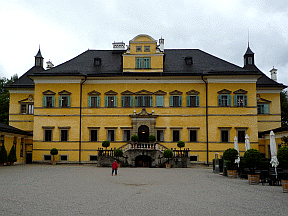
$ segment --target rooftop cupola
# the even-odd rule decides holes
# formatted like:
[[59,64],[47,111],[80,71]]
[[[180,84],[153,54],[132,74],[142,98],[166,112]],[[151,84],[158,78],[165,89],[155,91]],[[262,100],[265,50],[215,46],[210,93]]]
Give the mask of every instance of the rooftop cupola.
[[253,65],[255,64],[254,59],[254,54],[250,48],[248,43],[248,47],[245,54],[244,55],[244,67],[246,66]]
[[35,66],[38,66],[43,67],[43,61],[44,57],[43,59],[40,49],[40,48],[39,46],[39,50],[35,57]]
[[273,65],[273,70],[272,68],[270,71],[271,75],[271,79],[277,82],[277,69],[275,69]]
[[164,49],[164,39],[161,37],[159,40],[159,47],[160,51],[162,51],[163,53]]

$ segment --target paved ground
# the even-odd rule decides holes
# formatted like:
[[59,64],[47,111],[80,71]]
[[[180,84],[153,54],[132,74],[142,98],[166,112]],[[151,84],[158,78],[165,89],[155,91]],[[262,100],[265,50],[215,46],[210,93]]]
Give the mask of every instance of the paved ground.
[[120,168],[117,176],[111,176],[111,168],[100,168],[90,165],[77,166],[73,165],[21,165],[0,167],[0,215],[23,215],[27,216],[36,215],[134,215],[212,215],[288,215],[288,194],[282,192],[282,186],[275,186],[249,185],[248,180],[230,179],[213,173],[211,169],[203,168],[179,169],[137,168]]

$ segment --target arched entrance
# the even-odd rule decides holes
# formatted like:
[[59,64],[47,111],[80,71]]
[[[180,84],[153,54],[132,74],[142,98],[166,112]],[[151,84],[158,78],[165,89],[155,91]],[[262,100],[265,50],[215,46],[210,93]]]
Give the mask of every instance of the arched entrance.
[[149,136],[149,127],[145,125],[141,125],[138,129],[138,132],[139,142],[149,142],[148,138]]
[[136,157],[135,160],[135,167],[151,167],[151,157],[146,155],[140,155]]

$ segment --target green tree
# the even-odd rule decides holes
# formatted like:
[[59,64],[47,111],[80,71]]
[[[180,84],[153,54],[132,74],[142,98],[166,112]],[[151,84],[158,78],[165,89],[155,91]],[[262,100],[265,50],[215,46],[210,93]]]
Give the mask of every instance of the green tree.
[[180,151],[182,147],[185,147],[185,143],[182,141],[178,141],[177,146],[178,147],[180,148]]
[[288,127],[288,95],[287,91],[282,91],[280,94],[281,110],[281,126],[284,127]]
[[8,162],[16,162],[17,161],[16,150],[15,146],[13,144],[12,147],[9,153],[8,158]]
[[8,125],[9,123],[9,104],[10,96],[8,90],[4,87],[6,86],[13,83],[14,81],[18,80],[18,78],[17,74],[11,77],[11,79],[8,79],[4,77],[0,79],[0,108],[1,106],[0,113],[0,122],[1,122]]
[[107,151],[107,149],[110,145],[110,142],[106,140],[102,142],[102,147],[105,147]]
[[0,150],[0,163],[2,163],[2,164],[7,162],[8,158],[7,157],[7,152],[5,148],[5,146],[3,143]]
[[168,165],[169,163],[169,159],[173,157],[173,151],[169,149],[165,149],[167,150],[164,150],[163,155],[163,157],[168,158]]

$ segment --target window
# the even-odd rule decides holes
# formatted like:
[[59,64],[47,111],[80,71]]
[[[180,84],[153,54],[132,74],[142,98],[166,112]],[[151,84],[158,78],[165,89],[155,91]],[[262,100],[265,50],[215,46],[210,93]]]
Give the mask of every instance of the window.
[[182,105],[182,96],[170,96],[170,107],[181,107]]
[[61,161],[68,161],[68,155],[59,155],[60,162]]
[[219,96],[218,94],[218,106],[222,106],[224,107],[231,106],[231,95],[224,94],[220,94]]
[[51,155],[43,155],[43,160],[46,161],[51,161]]
[[248,64],[251,65],[253,64],[253,58],[252,57],[248,57]]
[[192,57],[185,57],[185,64],[188,65],[192,65],[193,63]]
[[191,156],[190,157],[190,161],[198,161],[198,155],[193,155]]
[[189,136],[190,136],[189,139],[190,137],[189,141],[192,142],[197,142],[197,130],[190,130],[189,133],[190,131]]
[[235,95],[234,98],[234,106],[242,107],[247,106],[247,95]]
[[97,155],[90,155],[90,161],[97,161]]
[[34,114],[34,104],[21,104],[21,114]]
[[66,129],[61,129],[60,132],[60,141],[65,142],[63,141],[68,141],[68,130]]
[[172,134],[173,136],[172,140],[173,142],[177,142],[180,141],[180,130],[173,130]]
[[115,141],[115,131],[113,130],[108,130],[107,133],[107,140],[110,141]]
[[97,108],[95,107],[100,107],[100,97],[98,96],[89,96],[88,99],[88,107]]
[[48,142],[52,141],[52,129],[45,129],[44,132],[44,141]]
[[164,96],[156,96],[156,107],[164,107]]
[[150,46],[144,46],[144,52],[150,52]]
[[239,130],[237,131],[238,137],[238,142],[241,143],[245,143],[245,139],[246,131],[244,130]]
[[130,135],[130,130],[123,130],[123,141],[129,141],[131,136]]
[[150,63],[150,58],[136,58],[136,69],[149,69],[151,68]]
[[48,107],[46,108],[55,107],[55,96],[43,96],[43,107]]
[[121,96],[121,106],[124,107],[133,107],[133,96]]
[[142,46],[136,46],[136,52],[142,52]]
[[157,141],[159,141],[163,142],[164,140],[164,130],[157,130]]
[[93,129],[91,130],[90,131],[90,140],[91,142],[95,142],[98,141],[98,130]]
[[101,58],[94,58],[94,65],[96,66],[100,66],[101,64]]
[[66,107],[70,107],[70,96],[59,96],[59,107],[64,107],[62,108]]
[[106,96],[105,99],[105,107],[113,107],[111,108],[116,107],[117,107],[117,97],[115,96]]
[[222,129],[221,132],[221,142],[229,142],[229,130],[227,129]]
[[199,105],[199,97],[198,95],[194,95],[192,96],[187,96],[187,107],[198,107]]
[[153,105],[153,97],[151,96],[135,96],[135,106],[138,107],[152,107]]
[[22,104],[21,107],[21,114],[26,114],[27,113],[26,109],[27,111],[26,107],[26,104]]
[[269,104],[257,104],[257,110],[258,114],[269,114],[270,112],[269,107],[270,109]]

